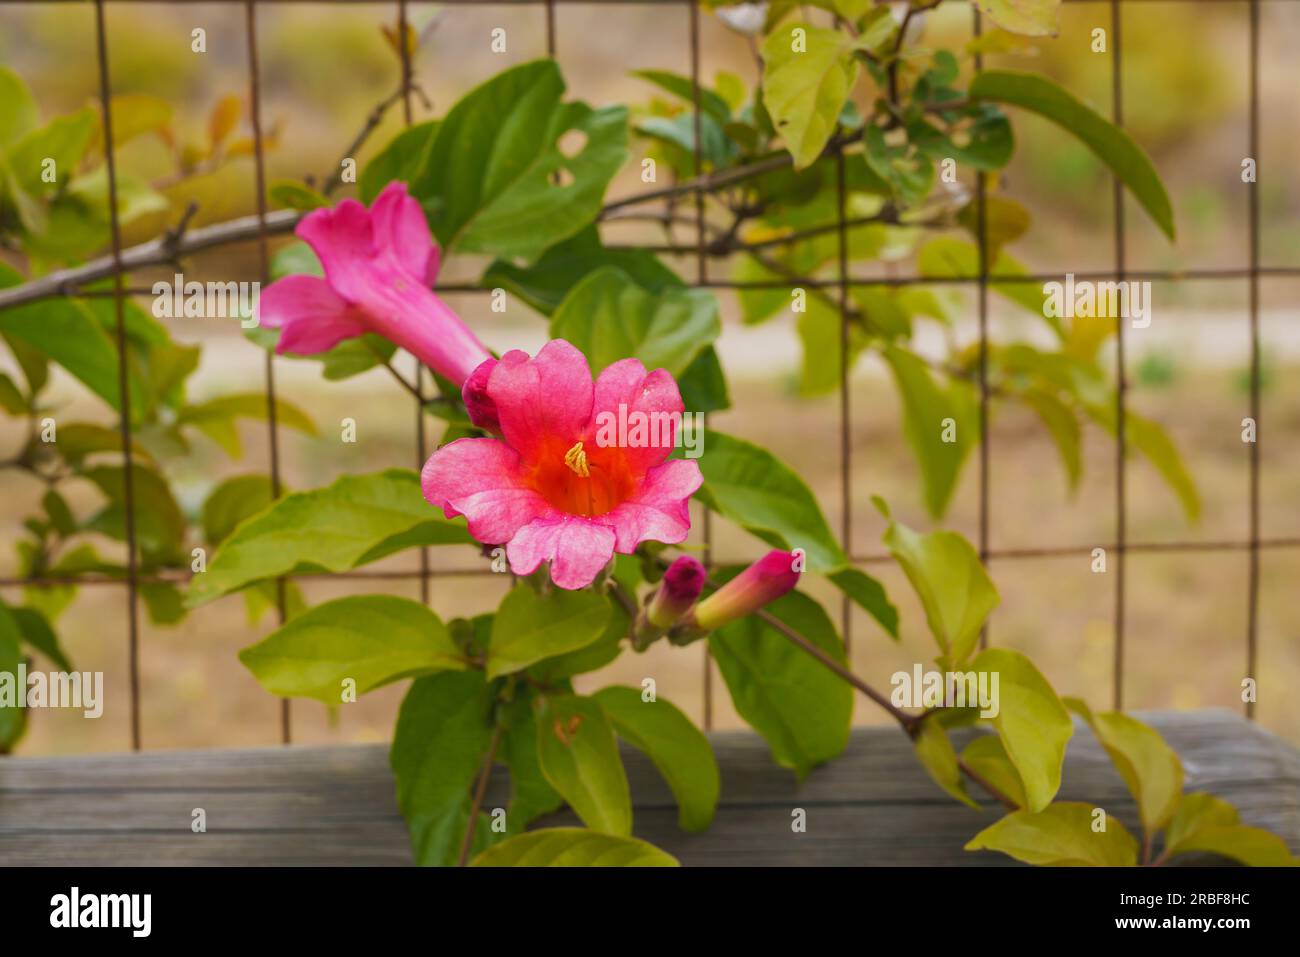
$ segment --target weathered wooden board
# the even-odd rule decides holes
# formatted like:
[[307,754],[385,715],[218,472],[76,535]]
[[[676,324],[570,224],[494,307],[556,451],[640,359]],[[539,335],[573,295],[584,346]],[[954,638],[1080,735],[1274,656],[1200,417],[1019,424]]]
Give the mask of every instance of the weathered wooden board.
[[[96,755],[72,758],[12,758],[0,760],[0,865],[230,865],[409,865],[407,834],[396,808],[385,746],[359,745]],[[717,818],[711,830],[696,836],[679,831],[672,796],[648,761],[635,751],[624,751],[636,806],[636,833],[693,865],[964,865],[1005,863],[1001,855],[964,853],[962,844],[997,813],[994,807],[982,814],[957,805],[939,792],[917,764],[904,737],[895,728],[856,729],[845,754],[798,785],[790,773],[774,766],[761,739],[744,731],[713,734],[724,786]],[[1225,711],[1143,714],[1184,757],[1188,790],[1208,790],[1237,804],[1245,821],[1285,835],[1294,850],[1300,849],[1300,751]],[[1090,733],[1082,728],[1070,746],[1061,798],[1095,802],[1136,829],[1133,801]],[[489,790],[487,806],[504,805],[508,786],[502,769]],[[796,806],[807,811],[807,833],[793,834],[790,815]],[[190,827],[194,808],[206,810],[208,832],[195,835]],[[573,823],[563,813],[544,823]]]

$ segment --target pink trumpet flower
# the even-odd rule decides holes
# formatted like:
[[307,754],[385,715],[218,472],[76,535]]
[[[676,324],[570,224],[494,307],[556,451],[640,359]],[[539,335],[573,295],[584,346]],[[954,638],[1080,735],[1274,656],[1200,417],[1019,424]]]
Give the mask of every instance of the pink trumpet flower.
[[415,355],[420,361],[459,386],[490,354],[458,316],[430,289],[439,269],[440,253],[417,201],[408,194],[406,184],[394,181],[384,189],[369,208],[349,198],[332,208],[312,211],[297,225],[296,234],[314,249],[326,276],[293,275],[278,280],[261,292],[259,310],[259,323],[282,331],[276,351],[307,355],[324,352],[341,341],[372,331]]
[[731,622],[757,611],[791,591],[799,580],[800,572],[796,570],[797,558],[792,552],[773,550],[751,565],[697,605],[693,613],[691,624],[701,632],[713,631]]
[[[463,393],[471,419],[500,438],[463,438],[436,450],[423,468],[422,485],[425,497],[450,517],[465,515],[471,535],[485,544],[505,544],[510,565],[515,574],[530,575],[544,560],[550,563],[550,577],[560,588],[577,589],[589,585],[616,553],[629,554],[644,540],[681,543],[690,531],[689,499],[703,481],[695,461],[669,459],[684,406],[674,379],[663,368],[648,373],[638,359],[621,360],[603,370],[594,384],[585,355],[565,340],[551,340],[532,358],[517,349],[479,366],[464,384]],[[609,442],[602,427],[621,407],[667,425],[650,431],[644,443],[620,445]]]

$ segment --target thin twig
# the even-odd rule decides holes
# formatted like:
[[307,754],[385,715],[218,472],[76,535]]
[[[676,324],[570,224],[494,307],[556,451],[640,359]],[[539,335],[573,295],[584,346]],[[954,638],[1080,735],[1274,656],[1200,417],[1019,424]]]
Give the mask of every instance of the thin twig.
[[489,749],[485,757],[478,779],[470,810],[466,829],[458,857],[457,867],[467,866],[475,835],[478,816],[481,809],[499,745],[504,731],[504,726],[498,723],[495,728]]

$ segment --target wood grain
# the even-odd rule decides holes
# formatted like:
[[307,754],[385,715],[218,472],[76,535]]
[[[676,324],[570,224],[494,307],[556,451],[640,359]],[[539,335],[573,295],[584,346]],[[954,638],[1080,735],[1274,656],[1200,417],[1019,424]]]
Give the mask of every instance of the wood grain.
[[[405,828],[396,808],[386,746],[357,745],[88,755],[75,758],[0,758],[0,865],[402,865],[412,863]],[[990,800],[982,813],[958,805],[939,792],[916,763],[906,739],[894,728],[855,729],[845,754],[798,784],[791,773],[773,765],[762,740],[745,731],[712,734],[722,776],[722,796],[716,820],[707,833],[681,833],[672,796],[650,763],[636,751],[624,750],[634,800],[636,833],[691,865],[981,865],[1009,863],[998,854],[963,852],[964,842],[999,813]],[[1285,835],[1293,850],[1300,850],[1300,751],[1226,711],[1142,714],[1178,750],[1187,769],[1187,790],[1208,790],[1236,804],[1244,821]],[[1060,798],[1093,802],[1137,830],[1134,803],[1088,729],[1080,728],[1070,746]],[[493,777],[485,807],[503,806],[508,793],[507,772],[501,768]],[[792,833],[791,818],[795,807],[807,812],[807,833]],[[191,832],[192,810],[205,809],[208,831]],[[539,824],[575,823],[564,812]]]

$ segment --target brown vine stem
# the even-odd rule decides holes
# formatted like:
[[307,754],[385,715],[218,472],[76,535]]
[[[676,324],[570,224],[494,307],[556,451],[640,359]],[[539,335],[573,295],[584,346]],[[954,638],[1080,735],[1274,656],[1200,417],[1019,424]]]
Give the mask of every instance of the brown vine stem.
[[[885,696],[798,631],[765,610],[760,609],[756,614],[758,618],[890,714],[911,740],[916,738],[924,721],[938,713],[935,708],[914,715],[898,708]],[[1020,805],[958,757],[957,762],[958,769],[1010,811],[1018,810]],[[659,564],[666,567],[671,563],[660,556]],[[718,587],[716,582],[710,579],[706,582],[712,587]]]
[[457,867],[467,866],[476,830],[477,820],[485,797],[486,791],[504,729],[503,725],[497,722],[490,745],[481,768],[473,797],[465,832],[458,856]]
[[[257,216],[249,216],[190,230],[177,240],[166,236],[123,250],[120,264],[124,272],[171,262],[185,255],[211,248],[257,238],[264,228],[267,235],[278,235],[292,231],[306,211],[286,209],[267,212],[264,226]],[[113,276],[114,264],[112,256],[104,256],[77,267],[59,270],[20,285],[0,290],[0,310],[43,299],[77,294],[82,286]],[[672,199],[700,188],[712,190],[791,165],[790,154],[783,152],[749,164],[679,182],[671,186],[634,195],[606,204],[601,217],[614,210],[661,199]],[[833,155],[856,137],[838,137],[829,142],[823,155]]]

